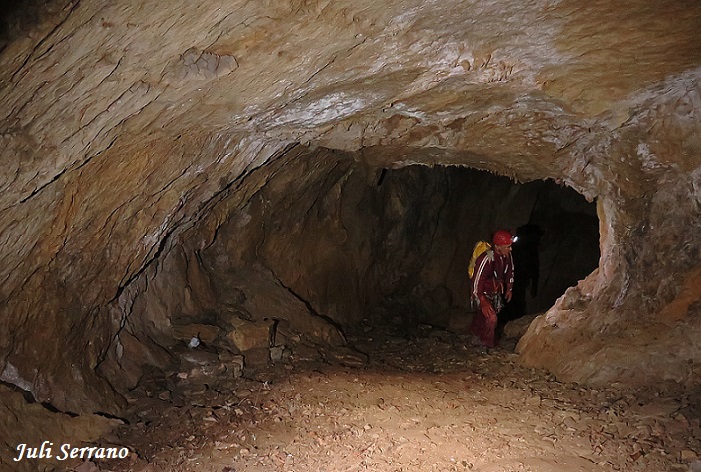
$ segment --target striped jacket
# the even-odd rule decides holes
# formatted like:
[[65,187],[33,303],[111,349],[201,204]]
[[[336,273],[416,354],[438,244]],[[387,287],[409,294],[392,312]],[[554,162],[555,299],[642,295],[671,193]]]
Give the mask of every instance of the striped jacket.
[[514,263],[511,253],[505,256],[501,256],[492,250],[488,250],[478,257],[475,264],[475,272],[472,281],[472,296],[476,299],[483,295],[491,299],[497,293],[503,294],[513,289],[514,275]]

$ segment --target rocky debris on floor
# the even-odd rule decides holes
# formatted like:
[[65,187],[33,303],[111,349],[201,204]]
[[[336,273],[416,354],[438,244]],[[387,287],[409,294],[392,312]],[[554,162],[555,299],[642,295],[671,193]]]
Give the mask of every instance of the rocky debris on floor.
[[241,351],[245,351],[257,348],[268,348],[274,344],[275,322],[272,320],[261,320],[256,322],[252,322],[233,317],[229,320],[233,325],[233,329],[225,336]]
[[109,440],[136,450],[129,463],[97,463],[114,471],[236,472],[281,471],[492,471],[542,472],[579,471],[701,471],[700,393],[665,386],[665,396],[656,386],[630,392],[617,385],[597,389],[558,381],[549,373],[521,366],[513,349],[515,341],[503,340],[501,347],[480,355],[467,336],[426,325],[417,326],[409,332],[390,323],[385,326],[359,326],[347,329],[347,340],[353,349],[324,353],[323,358],[293,352],[280,370],[269,370],[266,380],[222,375],[154,375],[143,380],[131,397],[130,424],[121,427]]

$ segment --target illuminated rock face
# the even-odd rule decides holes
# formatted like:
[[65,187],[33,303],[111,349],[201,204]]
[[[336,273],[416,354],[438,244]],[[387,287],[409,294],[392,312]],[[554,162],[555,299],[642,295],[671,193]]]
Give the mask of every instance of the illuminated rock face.
[[[373,216],[344,216],[337,205],[352,200],[353,190],[313,169],[328,164],[323,148],[345,152],[375,186],[383,170],[414,164],[473,167],[525,181],[555,179],[597,202],[601,256],[598,268],[533,324],[517,348],[526,363],[547,368],[563,379],[590,382],[698,381],[701,291],[701,6],[695,1],[628,2],[620,5],[602,0],[581,8],[581,2],[521,1],[186,2],[175,7],[163,2],[99,2],[90,0],[8,11],[0,45],[0,147],[4,164],[0,174],[0,296],[3,322],[0,331],[0,378],[65,411],[115,411],[121,402],[118,392],[135,381],[143,364],[165,365],[170,359],[157,345],[173,345],[172,322],[179,316],[207,324],[227,306],[238,319],[280,318],[289,339],[342,346],[344,338],[322,314],[340,323],[354,321],[367,301],[348,296],[335,299],[349,274],[358,274],[363,264],[398,274],[411,268],[377,262],[381,246],[355,247],[347,260],[333,256],[339,266],[320,267],[309,262],[364,239],[341,225],[347,218],[367,225]],[[280,213],[271,221],[250,212],[277,211],[260,198],[268,182],[277,182],[294,212],[299,189],[316,193],[329,217],[316,216],[318,243],[308,240],[292,260],[283,239],[272,245],[259,242],[270,228],[249,227],[250,222],[313,221],[302,215]],[[205,270],[227,267],[249,268],[225,282]],[[284,179],[290,156],[309,162]],[[327,173],[342,177],[348,163],[340,159]],[[433,177],[430,200],[440,191],[440,177]],[[404,282],[370,277],[394,289]],[[242,242],[218,240],[218,230]],[[319,272],[293,270],[295,262]],[[391,295],[366,289],[355,293]],[[438,291],[435,298],[454,303]]]

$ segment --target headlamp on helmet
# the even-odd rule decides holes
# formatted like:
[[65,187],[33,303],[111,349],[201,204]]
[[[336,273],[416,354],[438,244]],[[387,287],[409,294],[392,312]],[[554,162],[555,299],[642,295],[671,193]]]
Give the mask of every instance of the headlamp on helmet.
[[492,241],[495,246],[506,246],[510,245],[515,241],[510,231],[501,229],[495,232],[493,236]]

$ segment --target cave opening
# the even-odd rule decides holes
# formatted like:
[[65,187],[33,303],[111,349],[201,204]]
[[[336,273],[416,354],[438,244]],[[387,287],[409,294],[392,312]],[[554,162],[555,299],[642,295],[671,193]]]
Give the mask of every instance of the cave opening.
[[[599,259],[599,223],[595,205],[574,190],[547,179],[522,183],[485,171],[452,165],[409,165],[392,167],[369,165],[352,154],[321,148],[291,153],[250,176],[235,198],[224,200],[208,219],[183,240],[184,268],[183,292],[188,294],[180,314],[171,321],[177,326],[217,322],[223,330],[241,329],[241,323],[260,325],[283,346],[300,337],[284,329],[297,312],[308,312],[343,329],[361,322],[373,323],[391,320],[411,331],[421,324],[458,330],[470,311],[468,264],[475,242],[489,239],[497,228],[507,228],[520,237],[513,247],[516,270],[514,298],[499,317],[503,322],[546,311],[565,291],[597,268]],[[297,323],[299,331],[315,332],[314,322]],[[199,268],[202,281],[193,283],[193,266]]]
[[[393,169],[383,169],[378,180],[378,186],[393,180],[394,189],[388,192],[403,191],[407,194],[399,197],[405,203],[407,238],[417,241],[411,245],[421,253],[421,240],[430,238],[431,248],[423,251],[426,256],[416,276],[427,275],[429,280],[417,279],[411,289],[403,291],[404,295],[417,291],[413,305],[423,306],[425,319],[436,319],[435,314],[456,308],[469,308],[466,268],[474,244],[480,240],[489,240],[495,229],[506,228],[518,237],[513,246],[513,254],[517,270],[515,274],[514,299],[507,304],[501,316],[506,321],[547,311],[568,288],[574,286],[597,268],[600,255],[599,242],[599,224],[595,202],[589,202],[574,190],[550,180],[540,180],[523,183],[485,171],[459,166],[442,166],[430,167],[417,165]],[[426,208],[422,215],[410,215],[432,198],[424,193],[427,187],[438,193],[443,192],[443,201],[433,201],[434,208]],[[426,216],[434,225],[424,228],[416,220]],[[421,188],[422,183],[438,178],[438,183]],[[439,274],[442,266],[445,274]]]

